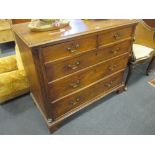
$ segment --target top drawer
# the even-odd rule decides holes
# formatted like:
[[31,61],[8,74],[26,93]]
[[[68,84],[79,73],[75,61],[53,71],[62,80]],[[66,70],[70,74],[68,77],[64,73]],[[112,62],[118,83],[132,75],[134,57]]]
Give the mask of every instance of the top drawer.
[[131,37],[133,30],[133,28],[131,27],[126,27],[128,28],[117,29],[110,32],[102,33],[99,35],[99,46],[105,45],[109,43],[117,42],[117,41]]
[[67,42],[55,45],[42,48],[41,52],[43,57],[43,61],[46,62],[52,61],[62,58],[74,55],[75,54],[87,51],[96,49],[96,36],[92,36],[90,37],[83,38],[79,39],[76,39],[72,41]]

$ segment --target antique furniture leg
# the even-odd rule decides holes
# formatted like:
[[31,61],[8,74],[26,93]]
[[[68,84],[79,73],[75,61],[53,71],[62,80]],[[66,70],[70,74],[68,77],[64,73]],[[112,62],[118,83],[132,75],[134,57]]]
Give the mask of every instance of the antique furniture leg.
[[127,85],[131,76],[132,72],[134,68],[134,64],[133,64],[130,62],[128,62],[128,72],[125,83],[125,88],[123,89],[127,90]]
[[51,126],[48,126],[48,128],[51,134],[57,130],[59,129],[59,124],[55,124]]
[[153,56],[148,66],[146,71],[146,75],[150,75],[149,74],[152,68],[155,58],[155,56]]
[[116,93],[118,94],[122,93],[125,89],[125,86],[123,86],[117,90]]

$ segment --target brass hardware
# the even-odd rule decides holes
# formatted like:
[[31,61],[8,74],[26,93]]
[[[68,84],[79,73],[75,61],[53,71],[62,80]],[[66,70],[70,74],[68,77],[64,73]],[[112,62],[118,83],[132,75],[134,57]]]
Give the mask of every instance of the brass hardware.
[[121,38],[121,34],[117,32],[118,33],[115,33],[113,37],[114,37],[115,40],[119,40]]
[[53,119],[52,121],[52,118],[51,118],[47,119],[48,124],[49,123],[52,123]]
[[73,50],[73,49],[69,52],[74,53],[78,50]]
[[79,86],[80,81],[78,79],[76,82],[68,84],[72,87],[75,88]]
[[113,54],[117,54],[119,52],[120,48],[116,48],[118,49],[112,50],[111,51]]
[[81,46],[78,44],[71,44],[71,47],[68,47],[67,50],[68,51],[71,53],[75,53],[77,50],[75,49],[77,49]]
[[117,65],[112,65],[114,66],[110,66],[107,68],[111,71],[113,71],[116,67],[117,69]]
[[69,46],[67,49],[67,51],[71,51],[72,50]]
[[79,43],[78,45],[77,43],[75,46],[76,49],[80,47]]
[[69,68],[73,70],[77,69],[80,64],[79,60],[78,62],[77,60],[74,65],[68,65],[68,69]]
[[72,105],[75,105],[79,103],[80,99],[81,98],[76,98],[75,101],[72,101],[68,102]]
[[108,88],[112,87],[113,82],[112,81],[109,83],[108,83],[104,85],[108,87]]

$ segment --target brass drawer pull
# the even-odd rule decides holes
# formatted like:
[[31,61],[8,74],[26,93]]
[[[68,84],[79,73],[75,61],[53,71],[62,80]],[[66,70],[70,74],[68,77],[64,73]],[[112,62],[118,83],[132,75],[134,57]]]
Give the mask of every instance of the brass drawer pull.
[[74,105],[78,104],[80,100],[80,98],[76,98],[74,101],[70,101],[69,104]]
[[78,44],[76,44],[75,47],[77,49],[81,46]]
[[111,71],[112,71],[119,66],[115,65],[112,65],[114,66],[110,66],[107,68]]
[[113,83],[112,81],[109,83],[105,84],[106,87],[111,88]]
[[74,53],[78,50],[73,49],[69,47],[68,46],[67,51],[69,51],[70,53]]
[[73,70],[77,69],[79,67],[80,63],[79,61],[76,61],[74,65],[68,65],[68,69],[69,68]]
[[76,82],[72,83],[71,83],[68,85],[74,88],[77,88],[79,86],[80,82],[78,79]]
[[112,50],[111,51],[113,54],[117,54],[119,52],[120,48],[116,48],[118,49]]
[[118,33],[115,33],[113,37],[115,40],[119,40],[121,38],[121,34],[117,32]]
[[68,47],[67,50],[68,51],[71,53],[75,53],[80,46],[79,44],[74,44],[76,45],[72,44],[71,47]]

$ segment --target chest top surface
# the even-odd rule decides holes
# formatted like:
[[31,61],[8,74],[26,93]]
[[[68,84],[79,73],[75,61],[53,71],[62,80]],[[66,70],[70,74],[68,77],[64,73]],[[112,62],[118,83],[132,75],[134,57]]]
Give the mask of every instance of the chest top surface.
[[13,25],[13,31],[28,45],[26,46],[33,47],[38,46],[50,43],[57,42],[61,40],[67,39],[78,36],[82,35],[86,35],[88,34],[106,30],[109,29],[118,27],[130,25],[137,24],[137,21],[135,20],[112,20],[82,20],[76,19],[78,20],[71,20],[70,24],[64,28],[57,30],[53,31],[39,32],[30,32],[32,31],[28,28],[28,24],[30,23],[25,23]]

